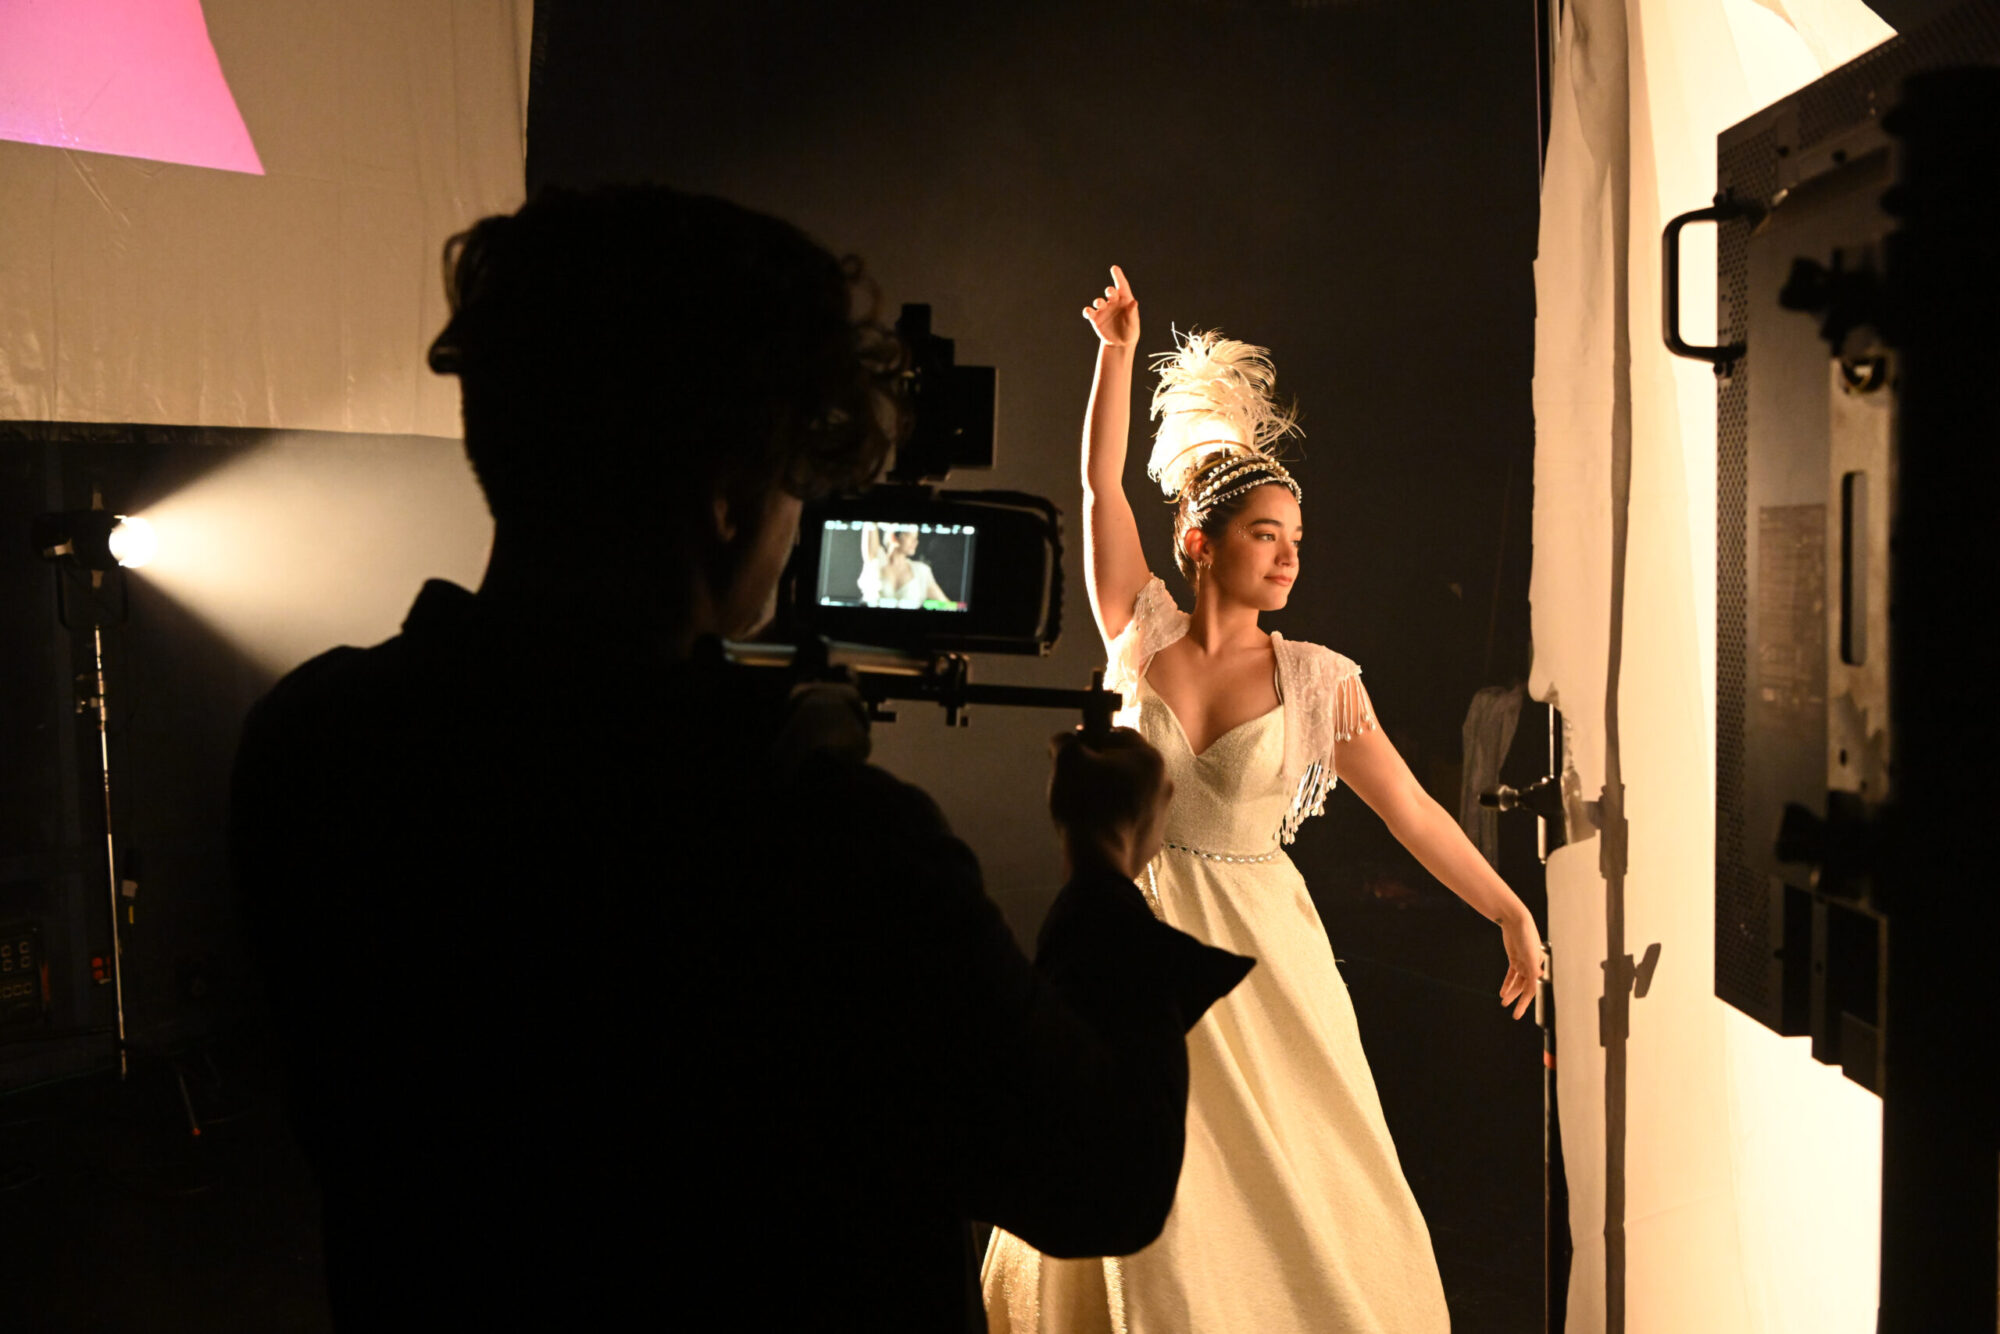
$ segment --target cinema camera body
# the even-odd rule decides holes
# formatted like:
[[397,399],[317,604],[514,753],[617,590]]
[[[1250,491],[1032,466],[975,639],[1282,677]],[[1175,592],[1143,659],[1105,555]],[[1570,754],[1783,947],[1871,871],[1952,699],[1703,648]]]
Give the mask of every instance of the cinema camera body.
[[970,654],[1047,655],[1060,638],[1063,601],[1061,510],[1048,498],[1012,491],[938,489],[954,470],[994,465],[996,380],[994,368],[956,365],[954,343],[932,332],[929,306],[905,305],[895,327],[907,353],[900,385],[908,427],[883,482],[806,506],[799,541],[780,584],[778,616],[758,642],[725,645],[736,662],[784,672],[796,682],[833,681],[854,686],[877,721],[892,721],[888,700],[933,700],[944,707],[948,725],[964,726],[968,704],[1082,710],[1086,732],[1102,733],[1120,702],[1096,674],[1088,691],[972,683]]

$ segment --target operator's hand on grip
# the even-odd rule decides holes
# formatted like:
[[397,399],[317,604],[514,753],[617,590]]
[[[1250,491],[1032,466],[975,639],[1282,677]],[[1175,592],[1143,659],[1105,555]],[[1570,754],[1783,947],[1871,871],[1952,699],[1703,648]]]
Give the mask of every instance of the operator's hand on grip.
[[787,715],[774,744],[772,758],[779,771],[787,775],[795,774],[813,755],[832,755],[857,763],[866,761],[871,749],[867,706],[853,685],[830,682],[813,682],[795,687],[789,700]]
[[1128,279],[1119,266],[1113,264],[1110,269],[1114,284],[1105,288],[1103,296],[1096,299],[1081,313],[1091,323],[1102,344],[1128,348],[1136,346],[1140,331],[1138,304]]
[[1513,1006],[1513,1018],[1520,1019],[1534,1003],[1544,955],[1542,943],[1532,916],[1524,907],[1518,913],[1502,921],[1503,941],[1510,964],[1500,990],[1501,1004]]

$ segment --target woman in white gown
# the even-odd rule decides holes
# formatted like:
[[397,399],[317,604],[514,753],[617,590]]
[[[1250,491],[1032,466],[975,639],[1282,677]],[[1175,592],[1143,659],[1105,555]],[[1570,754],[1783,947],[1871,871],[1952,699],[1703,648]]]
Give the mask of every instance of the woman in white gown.
[[874,607],[922,608],[926,602],[949,603],[929,564],[916,558],[919,536],[916,528],[868,524],[862,526],[863,567],[856,581],[865,602]]
[[1432,873],[1500,929],[1508,964],[1498,997],[1520,1017],[1531,1002],[1542,951],[1530,914],[1419,784],[1377,726],[1356,664],[1331,650],[1259,630],[1258,614],[1283,608],[1299,572],[1300,488],[1266,449],[1295,428],[1269,397],[1273,373],[1262,350],[1207,334],[1189,338],[1161,362],[1153,414],[1163,419],[1149,471],[1178,502],[1175,558],[1196,592],[1191,616],[1146,569],[1133,513],[1122,488],[1139,309],[1122,271],[1113,267],[1114,284],[1084,312],[1101,340],[1084,445],[1087,571],[1094,610],[1110,654],[1107,684],[1126,693],[1127,716],[1165,756],[1175,789],[1164,848],[1140,883],[1159,916],[1197,938],[1259,959],[1255,972],[1189,1032],[1190,1089],[1186,1154],[1173,1210],[1159,1240],[1132,1256],[1087,1260],[1049,1259],[1006,1232],[994,1232],[981,1279],[994,1334],[1293,1334],[1440,1334],[1450,1323],[1427,1231],[1396,1156],[1327,936],[1301,878],[1281,848],[1342,777]]

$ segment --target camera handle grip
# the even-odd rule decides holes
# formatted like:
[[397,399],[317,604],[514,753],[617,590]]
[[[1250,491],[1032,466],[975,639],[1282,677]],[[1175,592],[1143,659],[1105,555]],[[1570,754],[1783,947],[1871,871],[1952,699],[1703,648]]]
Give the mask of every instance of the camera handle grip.
[[1093,671],[1090,689],[1083,706],[1084,720],[1082,729],[1086,742],[1099,743],[1107,739],[1111,731],[1113,714],[1123,705],[1122,696],[1103,689],[1103,669]]

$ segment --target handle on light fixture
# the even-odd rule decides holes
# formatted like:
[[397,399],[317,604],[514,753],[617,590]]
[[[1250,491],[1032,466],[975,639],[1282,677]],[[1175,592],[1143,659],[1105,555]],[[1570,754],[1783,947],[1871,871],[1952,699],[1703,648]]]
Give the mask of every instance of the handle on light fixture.
[[1713,346],[1692,345],[1685,341],[1680,330],[1680,233],[1686,225],[1696,222],[1721,222],[1738,219],[1760,219],[1764,211],[1757,206],[1725,195],[1719,195],[1709,207],[1686,212],[1675,217],[1665,227],[1662,239],[1663,276],[1663,335],[1666,348],[1676,356],[1708,362],[1720,368],[1740,358],[1746,349],[1742,342]]

